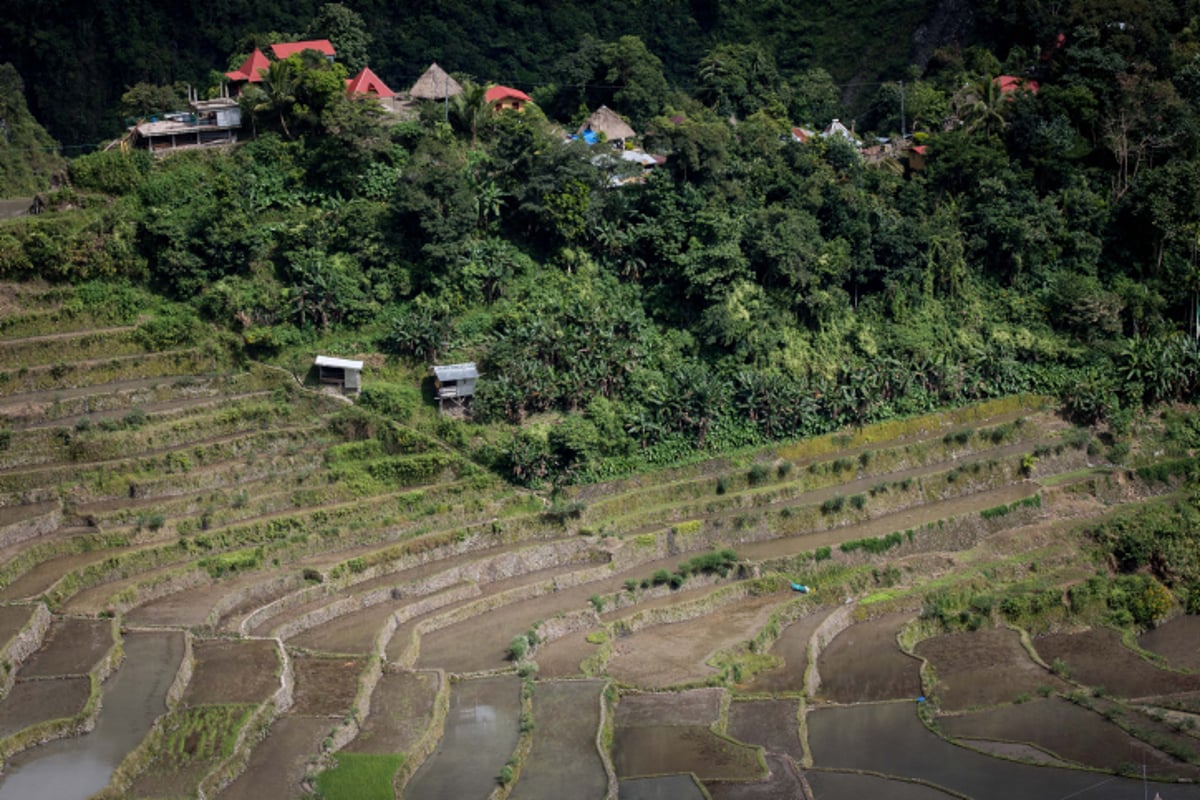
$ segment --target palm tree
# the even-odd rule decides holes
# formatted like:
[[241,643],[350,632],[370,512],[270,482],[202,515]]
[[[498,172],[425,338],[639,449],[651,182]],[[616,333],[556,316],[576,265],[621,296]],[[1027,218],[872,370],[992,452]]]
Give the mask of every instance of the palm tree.
[[263,76],[258,96],[252,108],[255,113],[269,111],[277,113],[282,130],[288,139],[292,138],[286,122],[286,112],[290,111],[296,99],[297,79],[295,64],[289,60],[273,62]]

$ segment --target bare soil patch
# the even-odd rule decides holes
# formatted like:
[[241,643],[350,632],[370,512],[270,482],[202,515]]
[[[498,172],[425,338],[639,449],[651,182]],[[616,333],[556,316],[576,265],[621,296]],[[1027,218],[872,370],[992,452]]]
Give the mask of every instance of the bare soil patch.
[[725,691],[716,687],[675,692],[623,695],[618,704],[615,717],[615,726],[624,728],[650,726],[704,726],[716,722],[719,716],[721,699]]
[[749,639],[765,625],[774,607],[789,599],[778,593],[757,597],[751,597],[715,610],[710,614],[683,622],[650,627],[618,640],[613,645],[613,656],[608,665],[608,672],[621,681],[639,686],[659,688],[701,680],[717,672],[704,662],[717,650],[733,646]]
[[35,607],[30,605],[0,605],[0,645],[6,643],[22,629],[32,616]]
[[327,718],[286,715],[275,722],[267,738],[253,749],[246,770],[218,796],[223,800],[265,800],[269,798],[293,799],[308,796],[301,788],[300,781],[304,778],[307,761],[319,754],[321,743],[330,730],[330,722]]
[[757,749],[747,745],[740,745],[718,736],[707,727],[693,726],[647,726],[616,729],[614,740],[614,766],[619,777],[651,776],[685,772],[693,773],[702,780],[722,780],[747,781],[765,777],[758,760]]
[[431,724],[435,698],[439,687],[438,673],[434,671],[385,672],[372,694],[370,713],[356,738],[347,747],[347,751],[374,754],[387,754],[407,752],[420,738]]
[[1175,618],[1149,632],[1142,635],[1138,640],[1141,647],[1165,658],[1175,667],[1200,671],[1200,615],[1190,615]]
[[277,646],[273,640],[196,640],[193,644],[194,666],[192,676],[182,700],[188,706],[227,703],[261,703],[279,689],[279,664]]
[[1038,764],[1066,767],[1070,764],[1034,746],[1015,742],[999,741],[956,737],[959,742],[980,751],[1002,757]]
[[24,677],[86,674],[101,659],[113,645],[112,630],[112,621],[107,619],[91,619],[63,618],[52,621],[41,648],[29,657],[22,667],[19,676]]
[[770,753],[788,756],[798,761],[803,758],[797,715],[798,703],[793,700],[752,700],[732,703],[729,710],[728,735],[748,744],[760,746]]
[[297,656],[292,659],[295,678],[294,703],[291,712],[296,715],[327,716],[342,716],[353,706],[358,688],[358,679],[364,665],[363,661],[358,659]]
[[797,692],[805,690],[804,676],[807,666],[809,641],[816,629],[834,609],[831,608],[817,608],[787,626],[769,650],[769,654],[783,659],[782,666],[759,673],[745,688],[746,692],[757,693]]
[[71,717],[80,712],[85,704],[90,690],[90,681],[85,678],[65,678],[30,681],[17,681],[10,692],[0,704],[0,736],[8,736],[31,725],[49,720]]
[[586,637],[591,632],[586,630],[570,634],[549,644],[539,645],[534,656],[539,668],[538,674],[541,679],[563,678],[581,675],[581,663],[595,652],[598,646],[588,642]]
[[1130,764],[1146,764],[1150,775],[1169,778],[1196,777],[1199,771],[1193,767],[1180,763],[1134,738],[1098,714],[1059,698],[1051,698],[939,719],[939,726],[953,738],[989,739],[1033,744],[1068,761],[1103,770],[1115,770],[1122,762]]
[[914,698],[921,694],[919,673],[920,661],[901,651],[896,638],[899,630],[913,615],[901,612],[854,624],[834,638],[819,656],[818,667],[821,678],[820,698],[840,703],[852,703]]
[[1067,665],[1071,679],[1093,687],[1102,687],[1117,697],[1133,698],[1182,693],[1200,690],[1200,675],[1183,674],[1157,668],[1137,654],[1123,646],[1118,633],[1107,629],[1092,629],[1084,632],[1041,636],[1034,639],[1034,645],[1042,659],[1049,664],[1060,658]]
[[1017,632],[1003,627],[940,636],[920,642],[914,652],[929,661],[936,676],[936,694],[941,708],[952,711],[1013,702],[1022,695],[1033,696],[1042,686],[1061,692],[1073,688],[1032,660],[1022,646]]

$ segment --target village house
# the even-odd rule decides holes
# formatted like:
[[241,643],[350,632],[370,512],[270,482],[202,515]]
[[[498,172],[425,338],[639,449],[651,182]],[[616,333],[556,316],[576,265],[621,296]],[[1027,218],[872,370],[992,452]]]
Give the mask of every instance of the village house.
[[194,91],[189,89],[189,110],[166,114],[160,119],[156,117],[141,121],[130,129],[129,139],[133,146],[157,152],[186,148],[229,145],[237,142],[242,123],[241,110],[235,98],[221,97],[209,100],[199,100]]
[[494,111],[511,110],[519,113],[523,111],[528,104],[532,103],[532,98],[519,90],[509,87],[497,85],[489,88],[485,93],[485,101]]

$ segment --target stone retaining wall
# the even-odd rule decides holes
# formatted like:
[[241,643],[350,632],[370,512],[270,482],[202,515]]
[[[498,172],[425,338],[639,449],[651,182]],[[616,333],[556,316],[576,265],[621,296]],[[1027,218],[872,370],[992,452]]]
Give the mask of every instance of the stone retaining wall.
[[856,602],[839,607],[824,619],[809,638],[807,664],[805,675],[805,692],[808,697],[815,697],[820,685],[820,678],[817,663],[819,656],[825,647],[839,634],[855,622],[854,613],[857,607]]
[[0,650],[0,660],[7,666],[0,684],[0,699],[6,696],[11,689],[17,672],[24,660],[41,646],[52,619],[52,616],[44,603],[37,603],[31,610],[30,618],[14,636]]
[[62,509],[60,503],[55,508],[33,517],[6,525],[0,526],[0,548],[6,548],[55,531],[59,528],[62,522]]
[[437,669],[438,687],[434,700],[431,723],[424,734],[410,749],[405,763],[394,778],[393,786],[397,797],[402,796],[402,791],[410,778],[433,752],[444,735],[445,723],[450,703],[450,689],[446,674],[442,669]]

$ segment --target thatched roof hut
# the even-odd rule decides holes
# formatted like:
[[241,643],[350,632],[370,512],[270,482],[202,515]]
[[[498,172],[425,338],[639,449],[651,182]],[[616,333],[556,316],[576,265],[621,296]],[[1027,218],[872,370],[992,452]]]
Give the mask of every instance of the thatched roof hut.
[[463,93],[463,87],[435,62],[425,72],[410,89],[409,94],[415,99],[440,100],[458,95]]
[[580,134],[589,129],[595,133],[602,134],[610,141],[621,140],[637,137],[632,127],[606,106],[602,105],[586,119],[577,132]]

